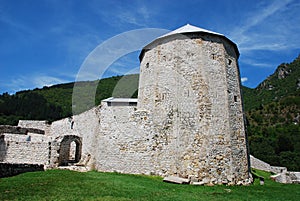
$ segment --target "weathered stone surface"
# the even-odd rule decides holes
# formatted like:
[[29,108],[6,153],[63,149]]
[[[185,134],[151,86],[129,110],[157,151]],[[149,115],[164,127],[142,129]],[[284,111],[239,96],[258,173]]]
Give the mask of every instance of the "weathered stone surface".
[[188,179],[178,177],[174,176],[170,176],[166,177],[162,180],[165,182],[171,183],[182,184],[186,184],[190,183],[190,180]]
[[41,164],[46,165],[49,160],[49,144],[50,138],[46,136],[38,134],[27,134],[29,135],[12,134],[2,134],[0,138],[0,162],[10,163],[17,164],[21,163],[22,164]]
[[6,133],[17,134],[21,134],[25,135],[29,133],[42,134],[46,133],[45,132],[45,131],[40,129],[34,128],[26,128],[18,126],[2,125],[0,125],[0,134]]
[[269,172],[271,171],[271,165],[263,161],[258,159],[251,155],[250,156],[251,167],[256,169],[263,170]]
[[[197,33],[192,33],[160,39],[148,45],[141,61],[141,67],[138,102],[137,110],[146,110],[149,114],[149,119],[154,119],[149,126],[156,134],[161,140],[156,142],[158,150],[165,150],[164,152],[157,154],[160,168],[167,170],[161,175],[174,175],[178,174],[183,176],[196,175],[200,180],[209,180],[204,183],[212,183],[216,184],[227,183],[235,184],[240,181],[244,184],[250,181],[249,176],[249,162],[247,156],[246,140],[240,90],[239,73],[237,63],[237,53],[228,41],[220,37]],[[231,175],[231,181],[227,180],[227,175]]]
[[206,183],[202,182],[191,182],[192,185],[204,185]]
[[275,175],[272,175],[271,178],[272,179],[277,182],[287,184],[296,183],[294,184],[299,184],[300,182],[300,172],[292,172],[284,171],[286,172],[279,173]]
[[[282,167],[272,166],[271,165],[252,156],[250,156],[251,160],[251,167],[256,169],[263,170],[268,172],[277,173],[274,175],[270,176],[271,179],[277,182],[282,183],[286,183],[284,184],[291,183],[300,183],[300,172],[294,172],[288,171],[286,167]],[[260,179],[261,186],[264,183],[262,178],[258,178]]]
[[18,125],[18,127],[26,128],[30,128],[42,130],[48,130],[46,129],[50,126],[49,122],[45,121],[29,120],[19,120]]

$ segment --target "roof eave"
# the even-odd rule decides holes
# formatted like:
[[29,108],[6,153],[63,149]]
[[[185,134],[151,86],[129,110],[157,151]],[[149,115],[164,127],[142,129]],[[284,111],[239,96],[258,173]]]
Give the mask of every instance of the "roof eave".
[[144,56],[145,52],[146,51],[150,49],[146,47],[148,47],[152,44],[160,40],[162,40],[168,37],[173,36],[178,34],[182,34],[197,33],[202,33],[216,36],[224,38],[226,40],[232,44],[235,50],[238,59],[240,55],[238,48],[236,44],[225,36],[221,34],[213,32],[199,31],[197,32],[187,32],[181,33],[167,34],[157,38],[151,42],[142,49],[140,55],[139,53],[139,58],[140,62],[141,62]]

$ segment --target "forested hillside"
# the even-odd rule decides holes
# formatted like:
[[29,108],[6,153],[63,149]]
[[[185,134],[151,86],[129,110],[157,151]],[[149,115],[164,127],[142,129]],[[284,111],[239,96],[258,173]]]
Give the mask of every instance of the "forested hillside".
[[243,87],[245,111],[246,111],[248,136],[250,147],[250,153],[256,157],[272,164],[272,165],[285,166],[292,170],[300,170],[300,55],[294,61],[288,64],[285,63],[278,66],[275,72],[254,89]]
[[[69,83],[65,84],[61,84],[49,87],[44,87],[40,89],[29,90],[17,92],[16,94],[10,95],[7,93],[0,95],[0,125],[6,124],[11,125],[17,125],[19,119],[44,120],[52,121],[67,117],[72,115],[72,96],[74,83]],[[81,96],[85,96],[85,91],[95,87],[97,90],[95,97],[95,105],[99,104],[101,100],[112,96],[119,97],[137,97],[137,90],[133,94],[128,88],[137,88],[138,84],[138,75],[128,75],[124,76],[116,76],[95,81],[77,82],[77,90],[79,90]],[[120,85],[120,82],[123,87],[118,87],[117,84]]]
[[[279,65],[276,71],[254,89],[242,87],[244,100],[244,104],[247,120],[247,129],[251,154],[273,165],[284,166],[291,170],[300,170],[300,56],[292,62]],[[0,95],[0,124],[7,124],[16,125],[19,119],[28,119],[53,121],[65,117],[72,116],[72,96],[74,83],[67,83],[39,89],[18,92],[14,95],[4,94]],[[85,96],[85,91],[90,87],[97,87],[97,92],[95,98],[95,105],[99,104],[101,100],[112,96],[117,97],[137,97],[137,91],[132,91],[138,88],[138,75],[128,75],[126,76],[117,76],[95,81],[77,83],[82,96]]]

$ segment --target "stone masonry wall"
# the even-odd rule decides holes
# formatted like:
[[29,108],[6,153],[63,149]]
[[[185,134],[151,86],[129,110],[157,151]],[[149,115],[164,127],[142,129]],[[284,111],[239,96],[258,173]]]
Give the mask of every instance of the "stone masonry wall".
[[228,100],[229,120],[229,128],[230,145],[232,161],[231,165],[232,169],[232,173],[243,180],[249,179],[249,174],[248,174],[250,167],[249,155],[248,151],[246,134],[245,127],[244,114],[242,102],[240,76],[237,60],[234,57],[231,48],[225,46],[228,52],[228,53],[225,57],[226,78],[228,95],[227,96]]
[[[94,162],[93,161],[96,154],[96,150],[99,145],[96,144],[96,137],[99,133],[99,125],[100,121],[98,113],[100,107],[96,107],[92,109],[78,115],[76,115],[71,118],[66,118],[52,123],[48,133],[46,134],[52,137],[53,141],[51,145],[51,162],[52,166],[57,166],[58,162],[60,147],[60,143],[64,136],[68,135],[79,136],[82,140],[82,148],[81,159],[85,158],[89,155],[91,155],[91,160],[89,165],[92,167]],[[71,127],[71,122],[74,121],[73,127]]]
[[147,109],[155,118],[154,127],[161,127],[161,122],[165,122],[168,118],[169,114],[173,114],[173,118],[168,126],[168,131],[163,129],[167,136],[176,137],[174,144],[177,150],[177,156],[176,171],[168,171],[172,175],[177,174],[184,177],[194,175],[206,183],[234,183],[238,184],[250,182],[249,177],[248,162],[245,135],[243,114],[240,91],[239,74],[236,60],[237,56],[234,48],[226,40],[219,37],[200,34],[187,34],[189,35],[173,36],[161,40],[148,46],[141,63],[138,109]]
[[0,134],[4,133],[8,133],[17,134],[25,135],[29,133],[41,134],[45,134],[45,131],[40,129],[34,128],[26,128],[18,126],[2,125],[0,125]]
[[32,128],[36,129],[47,130],[47,128],[48,128],[50,124],[46,121],[29,120],[19,120],[18,125],[19,127],[26,128]]
[[271,172],[271,165],[267,163],[252,156],[250,156],[251,163],[251,167],[256,169],[263,170],[269,172]]
[[26,135],[8,134],[2,134],[0,142],[0,161],[7,163],[13,163],[36,164],[45,164],[49,163],[49,153],[50,139],[46,136],[35,134]]
[[[153,157],[151,154],[152,149],[151,144],[151,137],[146,126],[138,122],[149,122],[147,113],[135,114],[135,107],[129,106],[124,107],[116,106],[107,106],[107,103],[102,103],[100,111],[100,129],[98,134],[97,132],[97,143],[98,145],[96,149],[96,169],[103,171],[128,173],[139,174],[144,173],[149,174],[156,170],[152,164]],[[138,119],[138,121],[134,120]]]

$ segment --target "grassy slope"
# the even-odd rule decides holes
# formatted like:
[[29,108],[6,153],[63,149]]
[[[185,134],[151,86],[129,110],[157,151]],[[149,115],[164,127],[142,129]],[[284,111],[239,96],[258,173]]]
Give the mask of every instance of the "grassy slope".
[[[216,186],[212,187],[204,186],[179,185],[162,182],[162,178],[150,176],[145,176],[129,175],[114,173],[106,173],[92,172],[82,173],[63,170],[49,170],[45,172],[26,173],[13,177],[0,179],[0,200],[36,200],[40,201],[45,200],[121,200],[161,200],[165,201],[170,200],[174,201],[191,200],[240,200],[261,200],[265,201],[270,200],[274,201],[279,200],[300,200],[300,185],[293,184],[287,185],[276,183],[266,178],[265,186],[261,186],[256,182],[250,186]],[[268,178],[268,173],[258,172]]]

